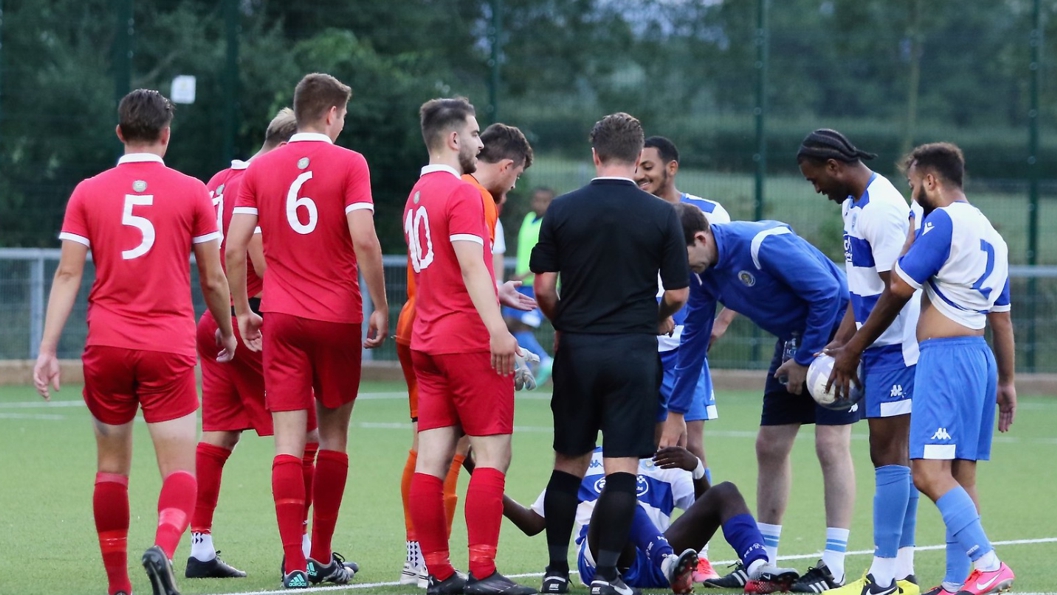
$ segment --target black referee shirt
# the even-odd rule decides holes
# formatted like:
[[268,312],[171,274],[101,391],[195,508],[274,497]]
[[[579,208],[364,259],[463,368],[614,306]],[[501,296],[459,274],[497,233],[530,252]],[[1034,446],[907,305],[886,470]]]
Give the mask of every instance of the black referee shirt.
[[622,178],[596,178],[586,186],[555,199],[544,215],[537,244],[532,251],[529,267],[533,273],[558,272],[560,281],[560,295],[554,327],[561,332],[594,334],[657,333],[658,317],[658,272],[664,289],[670,290],[688,287],[689,275],[686,245],[678,218],[671,204],[640,189],[630,180]]

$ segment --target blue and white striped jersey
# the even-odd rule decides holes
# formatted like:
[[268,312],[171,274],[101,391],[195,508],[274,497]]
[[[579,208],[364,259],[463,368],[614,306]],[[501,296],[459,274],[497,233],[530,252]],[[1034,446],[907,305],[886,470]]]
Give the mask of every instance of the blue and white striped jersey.
[[[844,247],[848,288],[857,326],[861,327],[872,312],[885,286],[879,274],[892,269],[907,238],[910,210],[905,199],[885,177],[873,173],[862,197],[848,197],[841,206],[844,225]],[[916,339],[904,331],[916,327],[919,305],[917,300],[912,300],[903,309],[895,320],[870,347],[902,345],[903,363],[908,366],[917,363],[918,351]],[[916,213],[915,221],[920,221],[920,209]]]
[[971,329],[984,329],[987,313],[1010,311],[1008,267],[1008,248],[1002,237],[979,210],[967,202],[956,202],[945,207],[936,209],[923,221],[921,230],[909,252],[900,259],[893,270],[914,289],[923,287],[932,305],[948,318]]
[[[696,499],[691,472],[680,469],[661,469],[654,466],[652,459],[644,458],[639,461],[637,494],[638,502],[658,529],[663,532],[670,526],[673,509],[687,510]],[[575,533],[578,543],[586,533],[586,527],[590,522],[595,504],[605,484],[605,478],[601,448],[596,448],[592,455],[590,466],[582,482],[578,495],[581,503],[577,506]],[[545,490],[532,505],[531,509],[543,518]]]
[[[730,223],[731,219],[727,211],[718,202],[683,193],[681,199],[682,203],[696,206],[705,214],[709,224]],[[678,348],[686,314],[685,306],[673,316],[675,327],[671,335],[658,335],[658,352],[667,352]],[[663,295],[663,287],[659,286],[658,299]]]

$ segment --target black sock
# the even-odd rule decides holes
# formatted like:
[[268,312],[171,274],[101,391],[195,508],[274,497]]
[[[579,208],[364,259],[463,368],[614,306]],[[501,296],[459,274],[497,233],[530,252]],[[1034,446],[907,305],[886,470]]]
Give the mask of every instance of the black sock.
[[597,523],[598,549],[596,576],[607,581],[615,580],[619,575],[616,567],[620,554],[628,540],[637,501],[636,493],[637,481],[636,475],[628,473],[614,473],[606,476],[605,486],[597,501],[591,522]]
[[544,511],[549,558],[548,571],[558,572],[568,574],[569,570],[568,559],[569,544],[575,520],[576,509],[579,503],[578,495],[581,479],[574,475],[557,470],[553,470],[544,499]]

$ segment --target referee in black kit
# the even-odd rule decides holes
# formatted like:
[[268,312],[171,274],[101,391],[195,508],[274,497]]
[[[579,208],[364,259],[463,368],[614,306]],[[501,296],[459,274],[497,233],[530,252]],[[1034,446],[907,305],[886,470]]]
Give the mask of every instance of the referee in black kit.
[[[555,466],[543,501],[550,561],[543,580],[543,593],[565,593],[568,588],[568,548],[575,517],[580,483],[588,468],[601,429],[606,482],[592,515],[597,532],[597,570],[590,595],[626,595],[632,592],[622,581],[615,565],[628,537],[636,503],[636,479],[639,458],[653,456],[660,372],[655,335],[670,331],[669,318],[687,301],[689,273],[686,248],[679,220],[672,205],[639,189],[633,181],[643,148],[644,134],[639,120],[625,113],[615,113],[597,122],[589,135],[597,176],[587,186],[556,198],[545,214],[530,263],[538,305],[560,334],[553,370],[554,389],[551,404],[554,420]],[[665,291],[658,306],[658,272]],[[560,275],[561,297],[556,287]]]

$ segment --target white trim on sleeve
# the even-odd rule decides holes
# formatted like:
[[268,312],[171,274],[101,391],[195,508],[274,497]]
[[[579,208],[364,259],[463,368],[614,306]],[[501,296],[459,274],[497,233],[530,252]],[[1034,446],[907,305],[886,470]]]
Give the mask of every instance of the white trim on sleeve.
[[345,207],[345,213],[348,214],[354,211],[359,210],[365,210],[374,211],[374,205],[371,203],[365,203],[361,202],[351,204]]
[[449,236],[449,240],[452,242],[459,241],[471,241],[483,246],[484,242],[482,238],[475,235],[469,234],[454,234]]
[[72,241],[83,245],[90,248],[90,241],[86,238],[82,236],[75,234],[67,232],[61,232],[58,237],[58,239]]
[[233,210],[233,214],[241,214],[257,216],[258,214],[258,209],[254,207],[235,207]]
[[204,243],[215,240],[220,240],[222,236],[219,231],[217,231],[204,235],[195,237],[191,240],[193,244],[197,244]]
[[909,274],[905,272],[897,261],[891,269],[893,271],[902,279],[915,290],[921,289],[923,285],[912,278]]
[[991,312],[1001,313],[1004,312],[1008,312],[1012,309],[1010,303],[1005,305],[995,305],[991,308]]

